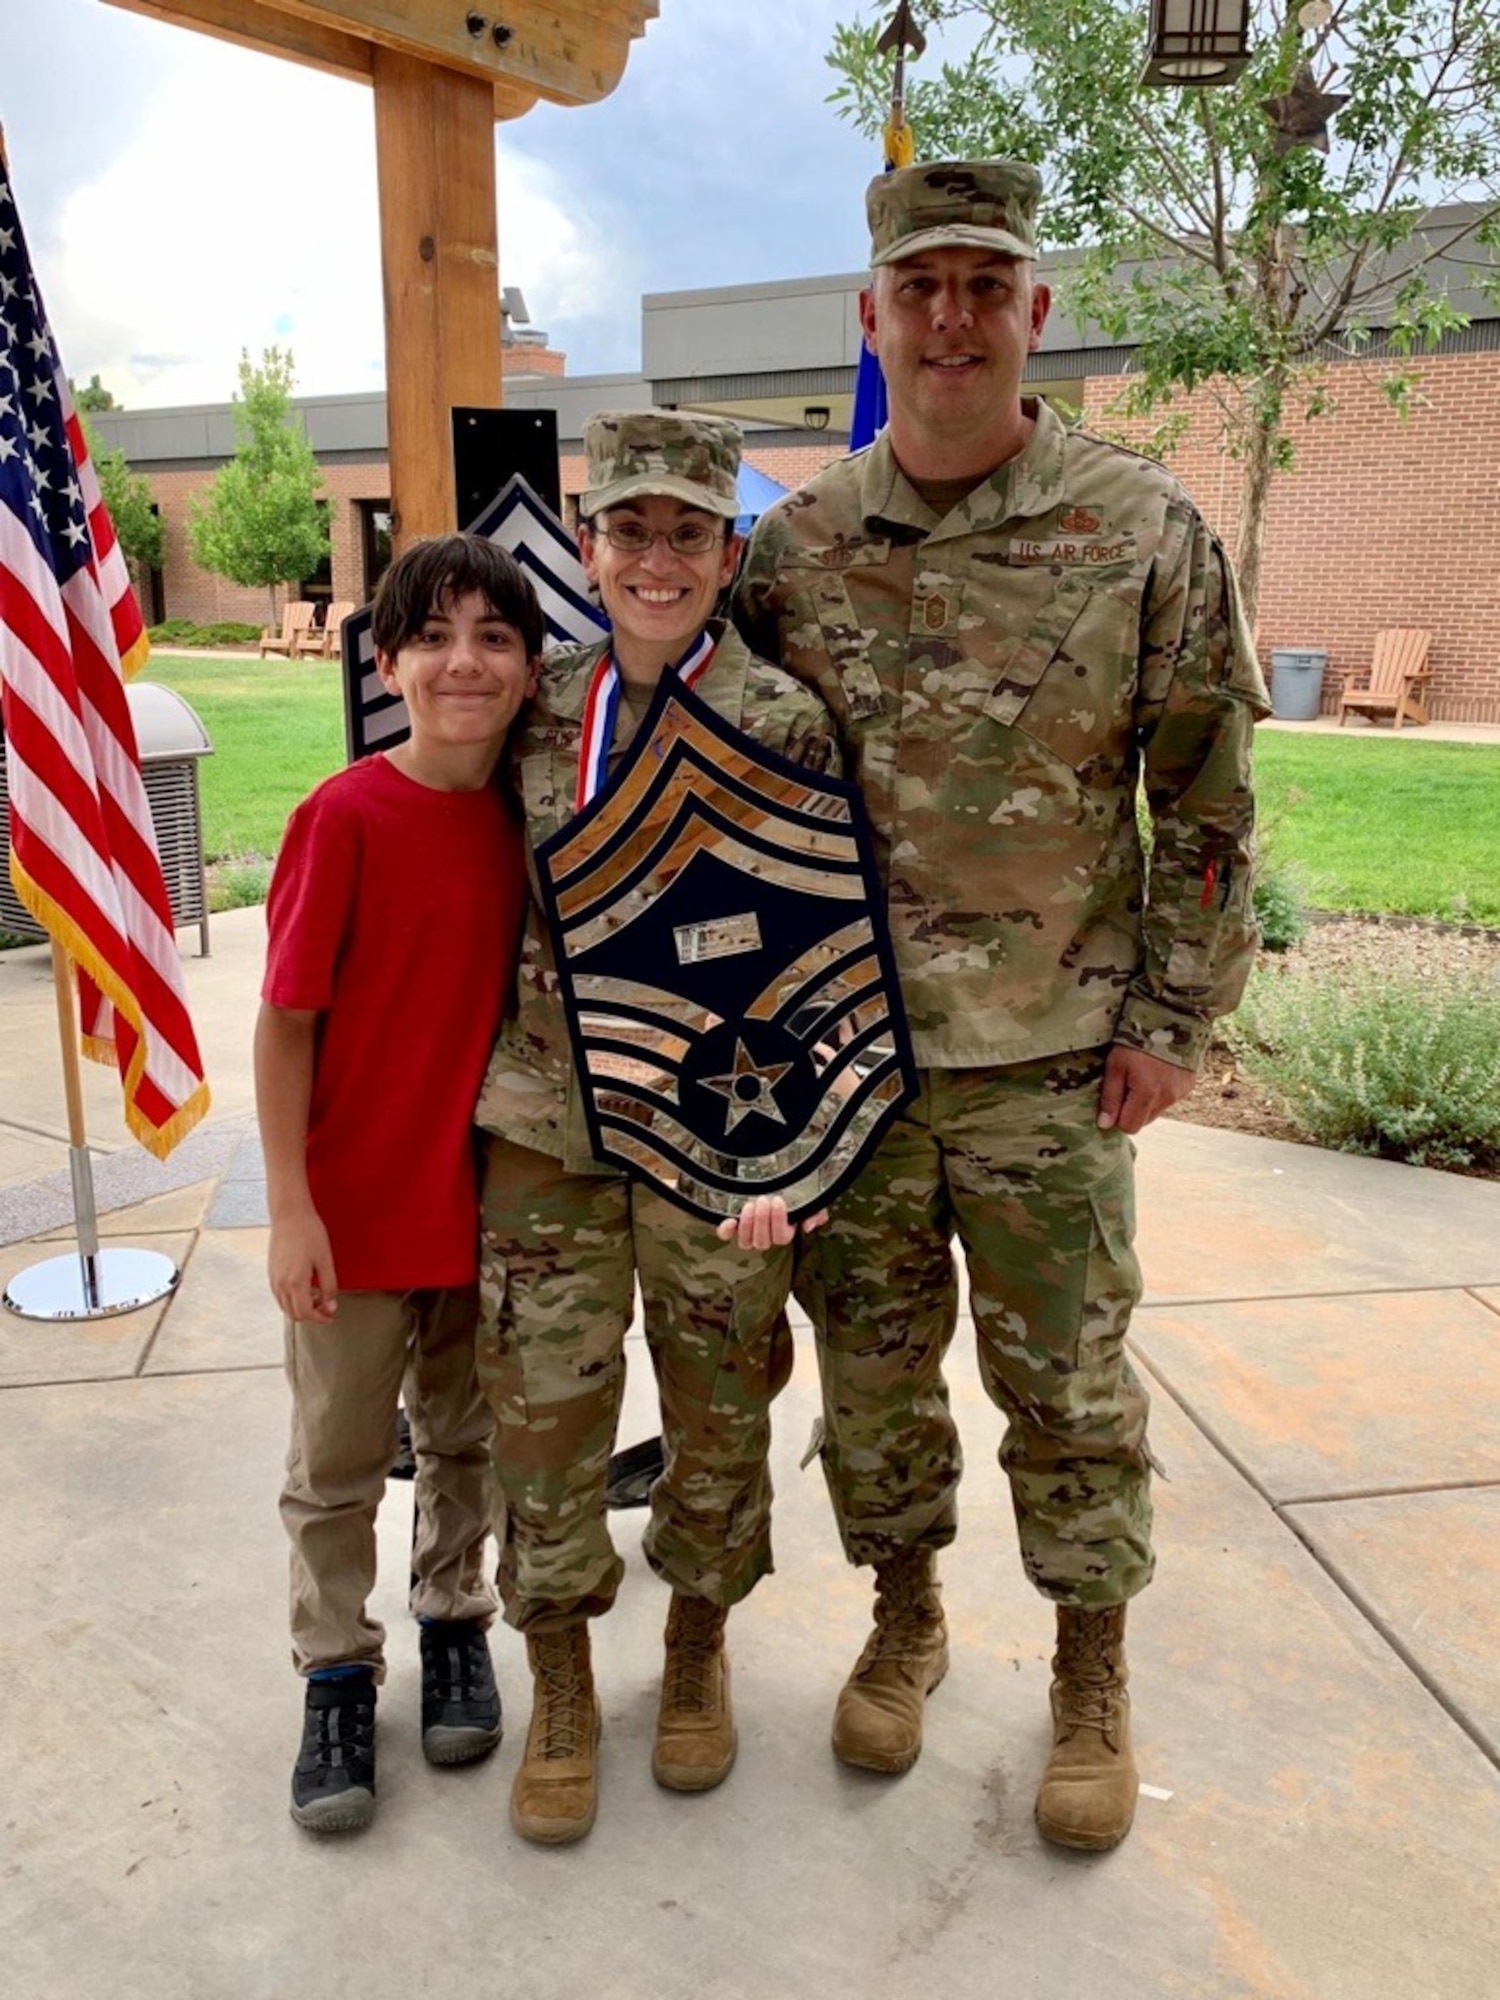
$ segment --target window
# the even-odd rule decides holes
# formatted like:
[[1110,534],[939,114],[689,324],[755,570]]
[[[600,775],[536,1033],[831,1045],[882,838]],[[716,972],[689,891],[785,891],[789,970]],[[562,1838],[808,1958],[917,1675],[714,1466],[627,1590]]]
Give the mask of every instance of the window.
[[[314,571],[300,582],[298,596],[326,609],[332,597],[332,561],[330,544],[329,551]],[[331,502],[326,499],[316,501],[326,535],[330,527]]]
[[393,516],[390,500],[360,501],[362,567],[364,583],[364,597],[367,602],[373,595],[377,584],[392,560],[392,532]]

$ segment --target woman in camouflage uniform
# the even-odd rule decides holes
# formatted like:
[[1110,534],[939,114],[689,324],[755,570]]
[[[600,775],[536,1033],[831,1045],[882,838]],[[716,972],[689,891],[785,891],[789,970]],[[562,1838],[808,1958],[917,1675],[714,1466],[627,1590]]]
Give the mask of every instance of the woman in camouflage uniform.
[[[592,1156],[546,922],[534,893],[524,938],[516,1007],[501,1030],[477,1113],[483,1136],[480,1374],[495,1414],[500,1583],[507,1619],[524,1632],[535,1686],[532,1723],[511,1796],[512,1823],[526,1838],[554,1845],[583,1837],[595,1819],[598,1718],[587,1621],[611,1608],[623,1568],[607,1530],[606,1480],[625,1378],[624,1346],[638,1281],[662,1406],[665,1470],[653,1489],[644,1551],[673,1591],[652,1771],[669,1789],[706,1790],[729,1774],[736,1748],[723,1635],[726,1614],[770,1568],[769,1408],[784,1347],[790,1248],[742,1249],[766,1230],[719,1239],[712,1227]],[[838,769],[833,726],[823,701],[753,655],[712,613],[735,567],[739,430],[722,419],[638,411],[595,416],[585,428],[589,485],[582,497],[581,555],[613,625],[609,642],[556,654],[544,664],[538,694],[512,738],[511,767],[525,806],[529,849],[559,829],[610,775],[665,672],[678,671],[719,714],[772,750],[817,770]]]

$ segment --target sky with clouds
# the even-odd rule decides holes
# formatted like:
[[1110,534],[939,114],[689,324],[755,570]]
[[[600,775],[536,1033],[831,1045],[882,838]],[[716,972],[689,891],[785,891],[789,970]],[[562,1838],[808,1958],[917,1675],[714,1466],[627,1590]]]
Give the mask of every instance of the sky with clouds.
[[[0,105],[14,190],[65,366],[77,380],[98,373],[123,404],[136,408],[228,400],[241,347],[291,346],[300,393],[348,393],[384,384],[372,103],[369,89],[89,0],[0,0]],[[662,0],[615,93],[598,106],[566,110],[547,105],[496,129],[502,282],[522,288],[532,317],[580,374],[639,368],[641,294],[857,270],[866,256],[862,193],[874,165],[870,147],[823,102],[835,79],[823,61],[836,21],[888,10],[863,0]]]

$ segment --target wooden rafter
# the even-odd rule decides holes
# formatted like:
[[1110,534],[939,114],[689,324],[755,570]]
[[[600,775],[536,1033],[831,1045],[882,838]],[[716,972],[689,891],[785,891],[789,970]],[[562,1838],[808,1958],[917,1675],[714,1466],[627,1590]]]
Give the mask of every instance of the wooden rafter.
[[[568,106],[596,102],[613,91],[623,73],[631,45],[658,11],[658,0],[108,0],[110,4],[358,81],[371,81],[374,47],[380,46],[492,81],[497,118],[519,117],[540,98]],[[485,23],[483,32],[474,36],[466,24],[473,13]],[[502,46],[496,44],[492,31],[496,25],[512,30]]]
[[397,545],[456,526],[450,425],[453,408],[497,406],[501,387],[501,330],[493,120],[520,116],[542,97],[566,106],[595,102],[611,93],[623,74],[631,45],[658,11],[657,0],[109,0],[112,5],[373,85],[380,206],[393,533]]

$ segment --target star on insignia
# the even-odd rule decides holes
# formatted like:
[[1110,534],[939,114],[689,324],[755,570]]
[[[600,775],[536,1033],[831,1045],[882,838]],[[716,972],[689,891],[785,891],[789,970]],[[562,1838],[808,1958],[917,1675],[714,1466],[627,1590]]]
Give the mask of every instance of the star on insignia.
[[773,1095],[775,1087],[792,1067],[791,1063],[756,1065],[742,1041],[736,1039],[734,1065],[731,1072],[701,1079],[702,1086],[724,1097],[728,1103],[726,1134],[733,1132],[742,1120],[753,1112],[785,1126],[787,1121]]

